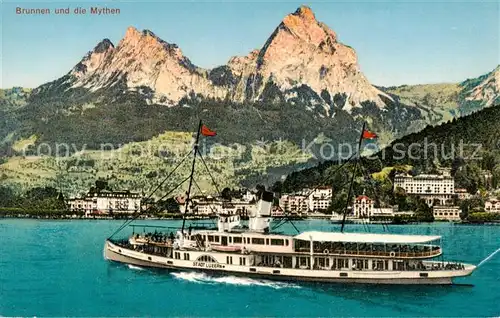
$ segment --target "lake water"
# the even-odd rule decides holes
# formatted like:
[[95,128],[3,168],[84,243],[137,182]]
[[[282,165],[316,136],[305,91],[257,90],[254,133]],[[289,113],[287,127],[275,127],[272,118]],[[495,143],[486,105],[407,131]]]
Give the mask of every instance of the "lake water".
[[[0,316],[232,316],[299,316],[303,317],[332,316],[500,316],[500,252],[493,257],[469,277],[456,280],[463,285],[442,286],[311,285],[275,282],[226,276],[212,277],[199,273],[171,273],[166,271],[146,269],[109,262],[103,259],[103,241],[123,222],[119,221],[67,220],[59,221],[19,219],[2,219],[0,223]],[[405,233],[443,236],[444,258],[476,264],[500,247],[500,226],[473,226],[437,223],[428,225],[389,226],[390,233]],[[319,220],[294,222],[300,230],[338,230],[340,226]],[[152,224],[179,225],[179,221],[148,221]],[[364,230],[362,225],[347,225],[347,231]],[[381,225],[370,225],[370,232],[384,232]],[[279,230],[294,234],[293,227],[288,224]]]

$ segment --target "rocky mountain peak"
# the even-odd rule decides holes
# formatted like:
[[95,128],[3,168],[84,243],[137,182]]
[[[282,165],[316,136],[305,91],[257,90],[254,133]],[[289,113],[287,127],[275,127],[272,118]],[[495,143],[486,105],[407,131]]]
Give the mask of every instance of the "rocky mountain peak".
[[172,57],[181,61],[185,66],[193,69],[196,68],[183,54],[179,47],[175,44],[168,43],[149,30],[145,29],[142,32],[133,27],[129,27],[124,37],[120,42],[118,46],[120,50],[135,51],[139,51],[145,55],[153,55],[157,58],[161,58],[166,53]]
[[124,39],[129,39],[140,38],[141,34],[141,32],[134,27],[133,26],[129,26],[126,31],[126,33],[124,37]]
[[317,46],[323,41],[328,39],[332,42],[336,42],[336,35],[329,27],[322,23],[317,21],[313,12],[308,6],[300,6],[295,12],[290,14],[285,17],[275,33],[277,36],[281,30],[289,33],[295,37]]
[[310,7],[306,6],[307,5],[302,5],[295,11],[294,15],[296,15],[308,20],[315,20],[315,16],[313,12]]
[[109,39],[106,38],[97,44],[93,51],[93,52],[98,53],[103,53],[107,51],[109,49],[114,49],[114,45],[113,44]]
[[[308,104],[313,108],[322,107],[328,116],[334,115],[330,112],[333,97],[339,94],[344,97],[335,99],[343,101],[336,106],[349,111],[353,108],[362,106],[362,102],[372,102],[382,108],[385,104],[379,95],[391,98],[371,85],[359,70],[355,51],[350,47],[338,42],[336,33],[322,22],[317,21],[312,10],[306,6],[301,6],[294,12],[287,15],[277,27],[258,53],[258,57],[253,59],[254,54],[249,54],[246,58],[232,59],[229,64],[234,73],[242,76],[242,82],[237,87],[233,96],[241,100],[261,100],[266,98],[291,100],[295,99],[297,103]],[[282,96],[275,97],[276,92],[282,92]]]
[[91,73],[101,66],[106,59],[111,56],[115,49],[114,45],[109,39],[105,38],[96,45],[93,50],[87,53],[84,57],[69,73],[78,78],[84,77],[88,74]]
[[129,90],[148,91],[147,98],[153,103],[176,105],[183,97],[197,95],[222,99],[229,98],[236,102],[253,101],[285,101],[302,104],[309,109],[323,109],[323,115],[333,116],[332,107],[336,106],[349,111],[355,107],[362,107],[363,101],[372,102],[382,108],[385,104],[380,97],[383,93],[371,85],[359,70],[356,54],[354,50],[338,41],[335,32],[322,22],[317,21],[314,12],[308,6],[301,6],[294,12],[286,15],[262,47],[252,51],[246,56],[231,58],[227,64],[211,70],[205,70],[196,66],[185,56],[177,45],[166,42],[149,30],[140,31],[132,26],[127,29],[125,35],[115,48],[109,39],[102,40],[70,73],[77,79],[71,81],[72,87],[85,87],[92,91],[112,86],[119,82],[125,83]]

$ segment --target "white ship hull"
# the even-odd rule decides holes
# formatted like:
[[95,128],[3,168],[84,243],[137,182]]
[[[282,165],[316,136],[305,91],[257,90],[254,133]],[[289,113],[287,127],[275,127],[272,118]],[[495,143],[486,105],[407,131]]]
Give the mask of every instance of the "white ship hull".
[[[465,265],[464,269],[456,270],[424,271],[376,271],[336,270],[326,270],[286,268],[251,266],[217,263],[202,262],[190,260],[174,259],[167,257],[147,254],[118,246],[110,241],[106,241],[104,249],[104,255],[106,259],[122,263],[146,267],[162,268],[179,271],[202,271],[207,273],[222,274],[286,281],[296,281],[330,283],[351,283],[374,284],[426,284],[441,285],[452,284],[452,278],[470,275],[476,267],[472,265]],[[194,258],[208,253],[200,251],[191,251],[192,259]],[[210,253],[214,255],[218,253]]]

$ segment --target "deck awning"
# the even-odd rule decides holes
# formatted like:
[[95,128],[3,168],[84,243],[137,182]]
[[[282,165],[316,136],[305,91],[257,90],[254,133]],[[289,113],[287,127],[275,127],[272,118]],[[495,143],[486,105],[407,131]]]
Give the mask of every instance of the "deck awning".
[[294,239],[301,240],[310,241],[310,240],[322,242],[338,242],[361,243],[395,244],[417,244],[426,243],[440,239],[441,236],[411,235],[387,234],[357,233],[326,232],[312,231],[304,232],[295,236]]

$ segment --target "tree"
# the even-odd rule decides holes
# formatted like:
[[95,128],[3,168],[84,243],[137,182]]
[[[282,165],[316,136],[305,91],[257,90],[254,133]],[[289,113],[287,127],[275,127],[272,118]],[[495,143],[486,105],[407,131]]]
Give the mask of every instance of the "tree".
[[274,193],[279,194],[283,193],[282,192],[283,187],[283,183],[280,181],[276,181],[278,182],[275,182],[271,189]]
[[463,200],[460,205],[460,207],[462,211],[462,216],[461,214],[462,219],[463,219],[467,218],[470,213],[477,211],[484,211],[484,199],[481,197],[476,195],[468,199]]
[[327,210],[327,213],[332,214],[330,213],[334,212],[338,214],[343,213],[346,206],[347,197],[347,193],[344,191],[336,193],[335,193],[333,199],[332,197],[332,201]]
[[58,190],[52,187],[36,187],[27,191],[25,196],[27,200],[34,201],[42,201],[46,199],[54,198],[58,199],[56,198],[60,195],[59,194]]
[[257,195],[258,199],[262,193],[266,191],[266,189],[264,185],[260,184],[259,183],[256,187]]
[[476,193],[480,187],[484,186],[484,182],[480,175],[482,175],[481,170],[476,163],[472,162],[459,168],[455,175],[455,183],[459,186],[467,189],[469,193]]
[[17,198],[12,189],[7,187],[1,186],[0,187],[0,207],[12,207],[16,201]]
[[180,213],[180,209],[179,204],[174,198],[169,198],[164,201],[162,206],[164,209],[165,210],[170,213]]
[[231,201],[231,189],[227,187],[223,189],[221,193],[221,196],[224,200]]
[[105,180],[100,179],[95,182],[95,189],[99,192],[103,190],[108,190],[110,189],[107,181]]

